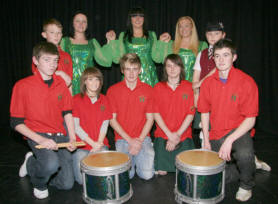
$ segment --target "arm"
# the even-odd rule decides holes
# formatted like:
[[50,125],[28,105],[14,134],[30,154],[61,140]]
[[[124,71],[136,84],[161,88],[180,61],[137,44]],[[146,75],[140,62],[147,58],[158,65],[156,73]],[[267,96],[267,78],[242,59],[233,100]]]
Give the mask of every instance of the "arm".
[[146,122],[143,128],[139,137],[139,139],[142,143],[143,142],[146,136],[147,136],[151,129],[153,124],[154,118],[152,113],[146,113]]
[[101,66],[110,67],[111,67],[112,63],[112,56],[109,50],[107,50],[107,47],[101,47],[99,43],[98,43],[96,39],[93,39],[89,41],[92,41],[93,45],[95,49],[94,50],[94,57],[97,63],[101,65]]
[[69,142],[72,144],[68,147],[67,147],[69,151],[74,151],[76,148],[76,146],[72,143],[76,141],[76,139],[74,127],[74,121],[71,113],[67,113],[64,117],[65,122],[68,129],[69,138]]
[[201,119],[202,129],[204,137],[204,147],[202,148],[206,149],[211,150],[211,146],[209,140],[209,120],[210,114],[208,113],[201,113]]
[[230,161],[231,159],[231,151],[233,142],[240,138],[241,137],[254,127],[256,119],[256,117],[248,117],[246,118],[245,118],[236,130],[230,135],[226,138],[220,149],[218,153],[220,158],[221,158],[224,160]]
[[194,117],[194,115],[190,114],[188,114],[180,127],[177,132],[177,133],[180,137],[187,129],[192,122]]
[[71,78],[68,74],[63,71],[59,70],[61,71],[57,70],[55,73],[56,75],[61,77],[65,82],[68,88],[69,87],[70,87],[72,82]]
[[58,147],[55,141],[51,139],[46,138],[38,134],[30,129],[23,123],[18,125],[15,128],[15,130],[37,143],[41,145],[47,149],[53,150],[57,150],[58,148]]
[[164,59],[170,54],[173,53],[172,48],[173,41],[171,39],[169,42],[165,42],[160,40],[155,39],[153,44],[152,47],[152,59],[157,63],[163,63]]

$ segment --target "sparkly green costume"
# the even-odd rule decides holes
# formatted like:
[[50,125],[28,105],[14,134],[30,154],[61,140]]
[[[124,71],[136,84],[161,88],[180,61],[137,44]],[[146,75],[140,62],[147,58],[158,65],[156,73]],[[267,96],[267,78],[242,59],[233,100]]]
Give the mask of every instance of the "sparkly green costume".
[[83,71],[88,67],[93,67],[94,63],[93,59],[95,59],[97,63],[101,65],[106,67],[110,67],[112,63],[112,58],[109,51],[106,49],[109,47],[101,47],[99,43],[94,39],[89,40],[87,44],[72,44],[69,37],[64,37],[61,41],[60,45],[63,50],[70,54],[72,59],[73,65],[73,72],[72,89],[73,95],[80,93],[80,77]]
[[149,34],[148,38],[137,38],[133,37],[131,42],[130,42],[126,39],[124,39],[124,32],[121,32],[118,40],[114,40],[109,43],[110,49],[110,51],[112,51],[113,60],[115,63],[119,63],[119,59],[126,53],[135,53],[139,56],[142,66],[142,71],[139,77],[141,81],[146,83],[152,86],[153,87],[158,81],[155,64],[154,65],[153,59],[155,54],[157,53],[153,51],[156,50],[157,38],[155,33],[149,30]]
[[[178,53],[182,60],[184,65],[186,75],[185,79],[191,82],[192,82],[193,76],[193,68],[195,63],[196,57],[192,51],[193,50],[188,49],[180,48],[179,53]],[[161,50],[160,54],[159,56],[158,54],[156,59],[153,59],[157,62],[162,63],[167,55],[172,54],[173,52],[173,41],[168,42],[170,43],[161,42],[163,41],[158,41],[156,49]],[[199,43],[198,52],[199,52],[207,48],[208,47],[207,43],[203,41],[199,41]]]

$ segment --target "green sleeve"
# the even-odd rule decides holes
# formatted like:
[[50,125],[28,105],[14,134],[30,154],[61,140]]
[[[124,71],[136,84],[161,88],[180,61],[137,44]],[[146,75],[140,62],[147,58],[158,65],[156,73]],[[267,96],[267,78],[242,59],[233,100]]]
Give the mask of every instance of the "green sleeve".
[[207,48],[208,48],[208,44],[204,41],[199,41],[199,43],[198,52],[199,52]]
[[152,56],[153,60],[157,63],[163,63],[165,58],[170,54],[174,52],[173,51],[172,46],[173,42],[172,40],[167,43],[159,40],[156,40],[156,42],[154,42],[152,49]]
[[121,55],[119,51],[119,40],[111,40],[109,43],[104,45],[103,48],[106,51],[104,52],[109,52],[112,58],[112,61],[117,64],[118,64],[121,57]]
[[107,48],[108,47],[101,47],[99,43],[98,43],[96,39],[92,39],[90,43],[92,43],[94,48],[94,57],[97,63],[101,65],[102,66],[107,67],[111,67],[112,63],[112,56]]
[[69,37],[63,37],[60,43],[60,46],[62,50],[69,53],[68,44],[69,46],[69,39],[70,41]]

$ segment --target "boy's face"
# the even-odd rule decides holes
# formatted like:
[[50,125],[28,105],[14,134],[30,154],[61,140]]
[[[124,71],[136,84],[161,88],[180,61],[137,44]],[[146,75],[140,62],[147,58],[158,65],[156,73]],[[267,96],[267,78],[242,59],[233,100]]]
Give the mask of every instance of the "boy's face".
[[44,37],[47,41],[48,42],[55,44],[57,47],[58,45],[59,44],[62,37],[62,29],[58,27],[58,26],[54,24],[51,24],[47,26],[45,31],[43,32],[42,33],[43,39]]
[[96,77],[92,75],[89,75],[87,79],[85,81],[86,88],[88,93],[90,94],[91,93],[96,93],[98,90],[100,86],[100,82],[99,78]]
[[236,54],[233,55],[230,48],[222,48],[220,49],[216,49],[214,52],[214,59],[216,66],[219,71],[227,71],[233,66],[233,62],[236,60],[237,56]]
[[34,55],[33,57],[33,61],[41,75],[43,79],[44,80],[48,80],[52,78],[52,76],[56,70],[58,65],[59,56],[58,55],[48,54],[43,54],[37,59]]
[[221,31],[210,31],[206,32],[206,38],[210,46],[211,44],[212,46],[221,39],[223,39],[225,37],[226,33]]
[[137,82],[137,79],[140,73],[141,73],[141,69],[139,65],[137,64],[131,64],[128,62],[125,63],[125,68],[123,68],[122,72],[124,75],[125,80],[129,83],[133,83]]
[[175,79],[179,79],[181,71],[181,67],[178,65],[174,63],[170,60],[169,59],[166,61],[166,65],[165,66],[168,77],[169,78]]

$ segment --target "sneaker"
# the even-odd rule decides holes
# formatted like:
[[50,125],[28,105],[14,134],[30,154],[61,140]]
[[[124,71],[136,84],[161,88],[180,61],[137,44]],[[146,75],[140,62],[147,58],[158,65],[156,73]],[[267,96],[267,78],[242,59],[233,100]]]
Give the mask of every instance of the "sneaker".
[[28,174],[26,165],[27,163],[27,161],[29,158],[30,157],[34,154],[32,152],[28,152],[25,156],[25,159],[23,163],[20,168],[19,173],[19,175],[20,177],[24,177]]
[[256,169],[261,169],[267,171],[271,171],[271,167],[266,163],[260,160],[255,156],[255,159]]
[[239,188],[236,194],[236,199],[243,202],[249,200],[252,196],[252,190],[246,190],[240,187]]
[[48,194],[48,189],[44,190],[40,190],[36,188],[34,188],[33,191],[34,196],[39,199],[44,199],[48,197],[49,193]]

